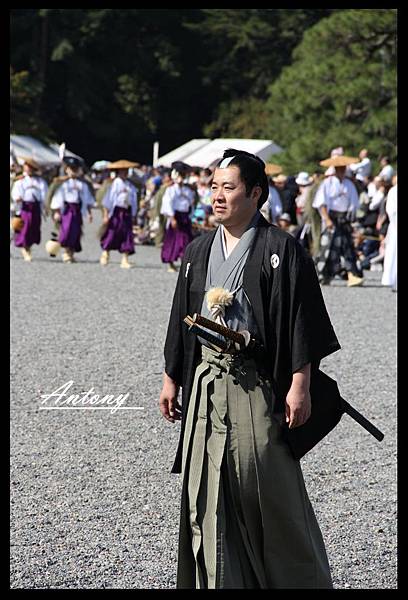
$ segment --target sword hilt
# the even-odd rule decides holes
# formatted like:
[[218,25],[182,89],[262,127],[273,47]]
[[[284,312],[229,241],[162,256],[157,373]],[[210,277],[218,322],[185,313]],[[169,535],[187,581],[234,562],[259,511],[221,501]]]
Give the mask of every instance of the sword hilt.
[[197,313],[193,314],[193,322],[197,323],[197,324],[219,333],[225,337],[230,339],[240,345],[240,347],[245,347],[247,344],[245,337],[242,333],[233,330],[207,318]]

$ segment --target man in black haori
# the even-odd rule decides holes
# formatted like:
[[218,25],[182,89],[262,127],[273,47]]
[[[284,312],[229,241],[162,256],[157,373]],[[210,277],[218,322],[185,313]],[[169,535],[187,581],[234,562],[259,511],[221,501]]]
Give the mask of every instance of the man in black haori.
[[[322,535],[306,491],[299,461],[294,459],[283,434],[286,427],[298,427],[307,420],[311,413],[310,381],[321,359],[340,348],[324,304],[313,261],[293,237],[265,220],[258,210],[268,198],[268,184],[263,161],[250,153],[229,149],[216,167],[212,184],[212,205],[218,228],[200,236],[187,246],[174,296],[165,345],[165,369],[159,409],[170,423],[181,419],[181,435],[172,473],[182,473],[183,480],[178,558],[177,587],[193,589],[244,588],[332,589],[330,570]],[[235,331],[248,331],[253,341],[243,351],[223,346],[223,337],[214,332],[216,343],[202,334],[196,336],[182,320],[196,312]],[[182,386],[182,405],[176,400]]]

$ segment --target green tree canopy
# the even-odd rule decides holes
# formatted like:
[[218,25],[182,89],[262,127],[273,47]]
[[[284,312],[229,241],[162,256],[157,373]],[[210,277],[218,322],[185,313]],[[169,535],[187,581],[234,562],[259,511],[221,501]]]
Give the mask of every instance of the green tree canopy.
[[264,137],[263,104],[267,97],[268,86],[279,76],[283,66],[290,64],[292,50],[299,44],[306,29],[324,17],[332,13],[333,9],[201,9],[202,19],[192,24],[187,22],[185,27],[195,31],[202,40],[206,52],[205,60],[197,65],[202,77],[202,84],[213,100],[212,113],[213,119],[205,125],[204,134],[210,136]]
[[24,70],[16,72],[10,67],[10,86],[12,101],[13,126],[16,131],[24,131],[27,129],[34,135],[44,138],[54,135],[48,126],[32,114],[32,107],[41,93],[41,86],[38,81],[33,81],[28,71]]
[[351,9],[337,12],[321,21],[306,31],[302,41],[293,53],[293,63],[283,69],[279,78],[270,86],[267,107],[269,114],[268,134],[285,148],[285,152],[274,158],[289,172],[293,173],[299,170],[315,170],[321,160],[329,155],[331,148],[343,146],[346,154],[358,156],[359,149],[367,147],[372,158],[377,161],[381,155],[388,154],[394,161],[396,153],[396,9]]
[[396,9],[75,9],[11,9],[11,130],[16,133],[37,135],[47,141],[64,142],[89,163],[102,158],[115,160],[122,157],[151,163],[153,141],[160,140],[160,153],[164,153],[194,137],[270,137],[287,150],[282,158],[290,169],[310,168],[334,146],[342,144],[349,154],[368,144],[371,154],[386,153],[395,156],[395,43]]
[[[169,9],[12,9],[11,14],[11,63],[14,73],[23,73],[26,82],[32,85],[30,100],[25,106],[26,119],[21,118],[21,91],[16,95],[17,87],[21,88],[24,80],[13,78],[11,88],[11,128],[16,133],[34,134],[39,132],[34,123],[46,121],[59,141],[64,141],[90,162],[101,157],[114,160],[124,156],[138,160],[152,161],[152,142],[158,139],[170,149],[186,141],[191,134],[192,124],[202,121],[202,103],[196,102],[199,91],[199,77],[194,66],[197,59],[191,48],[199,49],[197,42],[193,43],[194,34],[184,28],[178,11]],[[183,10],[183,18],[192,22],[199,17],[199,10]]]

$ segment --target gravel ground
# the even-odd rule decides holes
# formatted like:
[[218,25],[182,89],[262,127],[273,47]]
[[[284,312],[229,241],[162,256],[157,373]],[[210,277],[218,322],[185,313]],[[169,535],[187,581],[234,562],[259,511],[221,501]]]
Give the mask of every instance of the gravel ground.
[[[23,262],[19,250],[11,246],[11,564],[11,588],[175,588],[180,484],[180,476],[170,474],[178,437],[179,424],[171,425],[160,416],[158,405],[163,361],[162,352],[176,275],[167,273],[160,261],[160,253],[155,247],[137,247],[132,270],[119,269],[120,255],[113,252],[111,265],[103,269],[98,263],[100,252],[95,233],[101,219],[96,211],[94,224],[85,224],[85,236],[77,264],[63,265],[60,258],[50,259],[43,248],[51,227],[49,220],[43,226],[43,245],[33,247],[33,263]],[[302,460],[305,482],[326,543],[335,588],[362,589],[397,588],[396,415],[396,294],[380,285],[381,272],[368,272],[364,287],[349,289],[340,279],[322,290],[342,350],[321,361],[323,370],[337,379],[342,394],[386,434],[381,444],[346,415],[332,433]],[[50,393],[69,381],[74,381],[69,393],[79,394],[92,388],[97,395],[130,393],[125,405],[144,409],[112,412],[105,410],[41,410],[42,394]]]

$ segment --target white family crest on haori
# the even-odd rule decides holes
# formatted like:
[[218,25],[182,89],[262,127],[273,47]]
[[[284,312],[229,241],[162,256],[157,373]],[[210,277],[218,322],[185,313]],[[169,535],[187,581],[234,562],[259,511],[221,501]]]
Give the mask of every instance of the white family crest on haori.
[[280,260],[278,255],[277,254],[273,254],[270,260],[272,268],[275,269],[279,266]]

